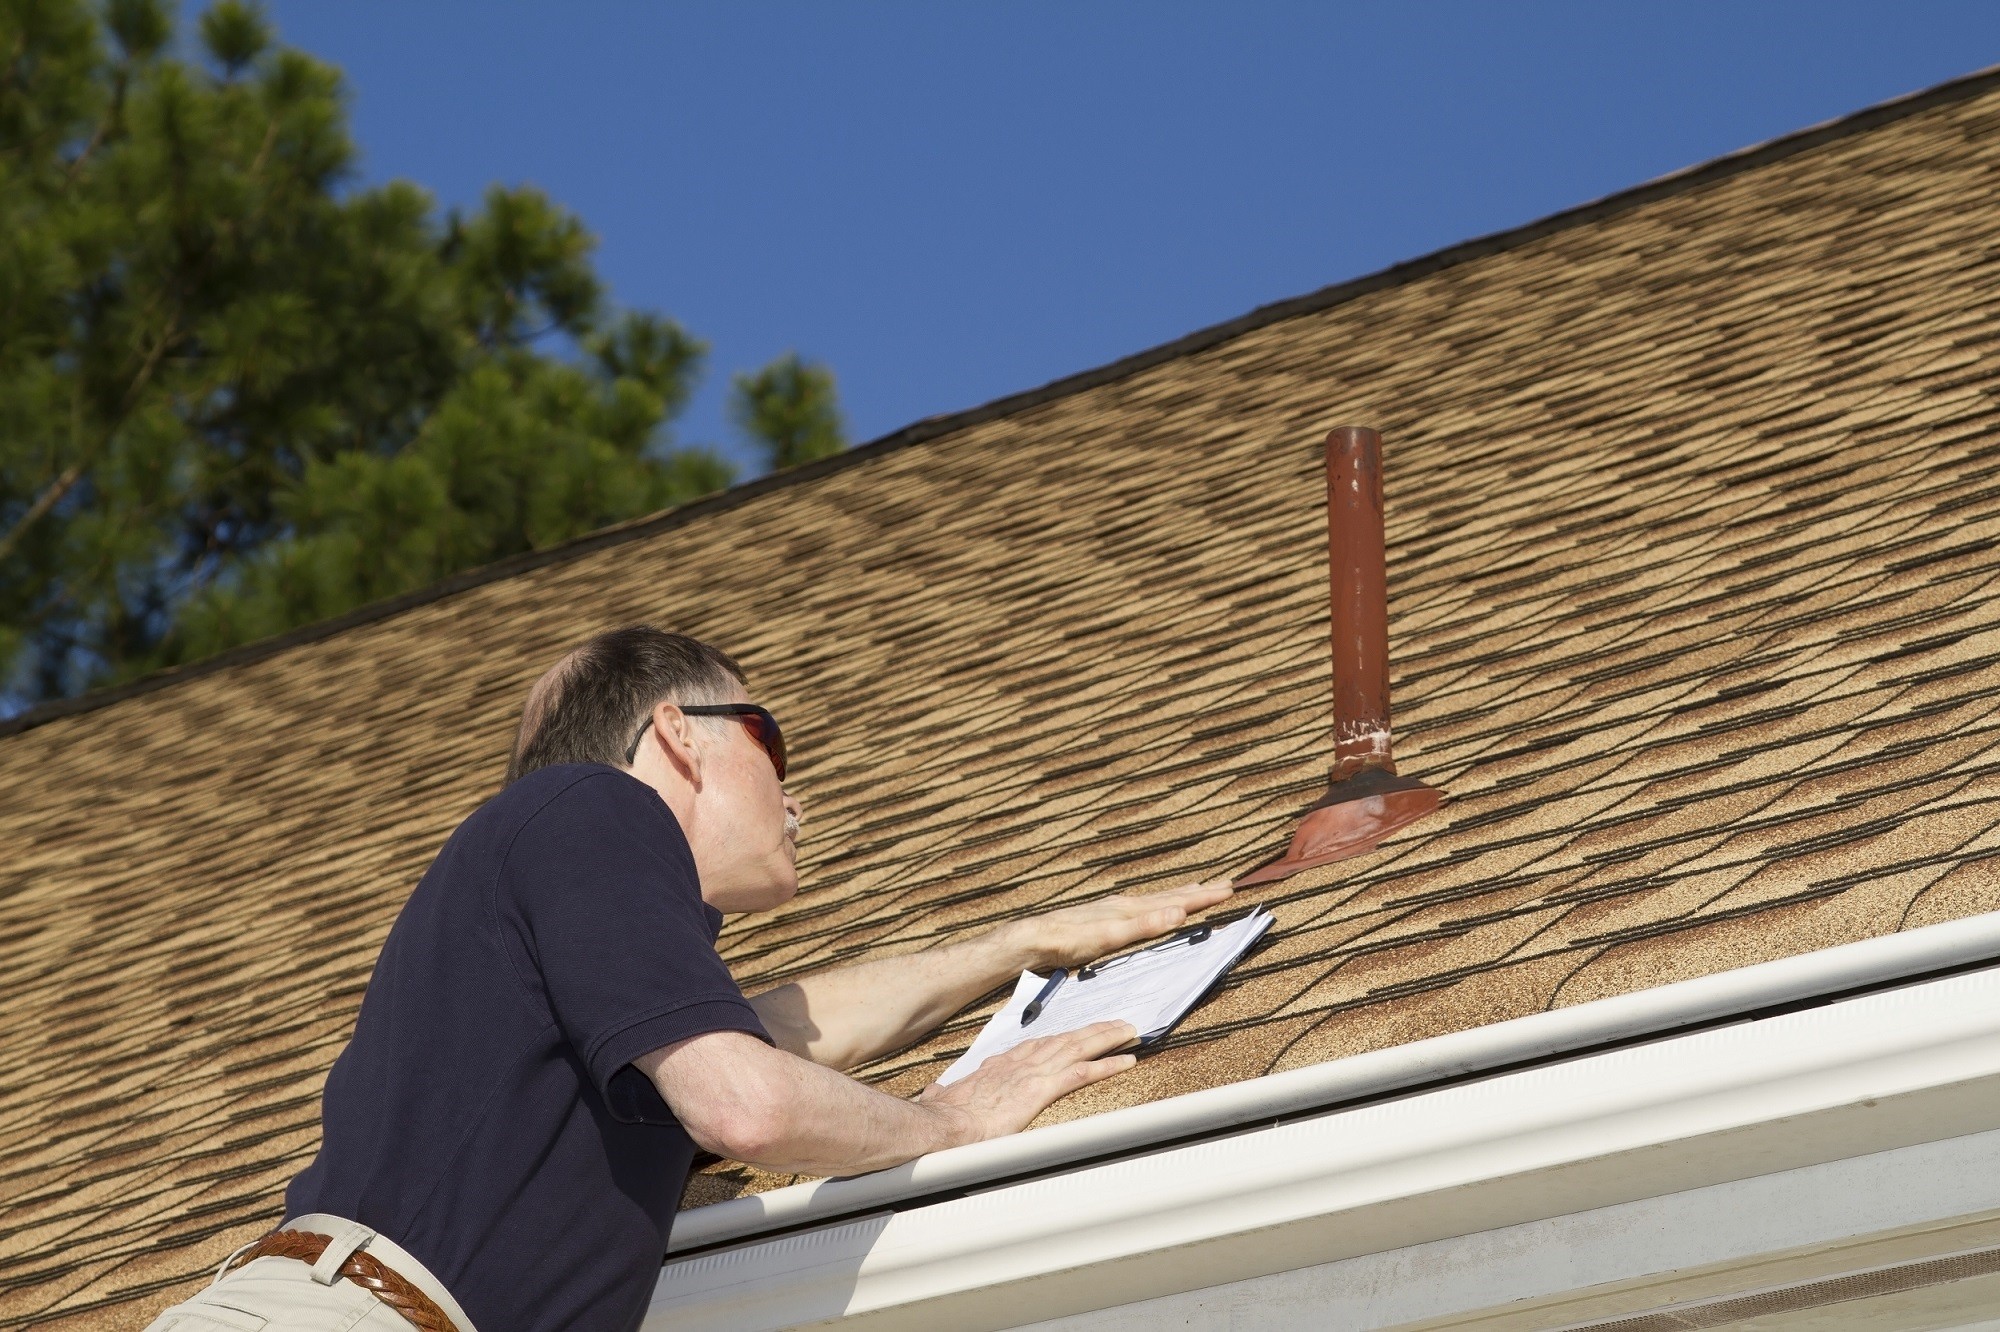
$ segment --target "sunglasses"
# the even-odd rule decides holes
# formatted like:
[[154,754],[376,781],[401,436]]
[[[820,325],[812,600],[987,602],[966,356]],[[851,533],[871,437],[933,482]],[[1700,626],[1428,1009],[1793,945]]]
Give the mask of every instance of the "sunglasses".
[[[743,722],[770,759],[779,780],[784,782],[787,772],[786,748],[778,722],[768,710],[755,704],[707,704],[703,705],[683,705],[680,710],[688,716],[712,716],[729,717]],[[650,715],[634,737],[625,756],[628,765],[634,761],[639,747],[653,724]]]

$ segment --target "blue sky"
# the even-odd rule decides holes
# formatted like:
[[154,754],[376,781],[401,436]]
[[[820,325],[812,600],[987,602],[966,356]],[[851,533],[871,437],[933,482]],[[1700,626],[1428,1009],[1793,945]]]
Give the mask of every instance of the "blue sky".
[[599,268],[620,304],[670,313],[714,346],[705,386],[675,431],[680,440],[718,444],[747,462],[722,407],[728,374],[793,348],[834,368],[855,440],[1058,378],[1278,300],[1511,225],[2000,61],[2000,6],[1989,3],[1401,3],[822,3],[646,4],[279,0],[269,6],[282,38],[346,69],[365,181],[409,177],[450,203],[473,203],[489,182],[536,183],[581,216],[600,239]]

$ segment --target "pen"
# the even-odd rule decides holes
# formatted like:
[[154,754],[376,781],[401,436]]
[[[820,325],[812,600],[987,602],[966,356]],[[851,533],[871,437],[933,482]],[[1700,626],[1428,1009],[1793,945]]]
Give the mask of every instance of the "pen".
[[1049,1000],[1068,977],[1068,973],[1065,969],[1059,968],[1053,972],[1035,997],[1022,1012],[1021,1026],[1027,1026],[1040,1016]]

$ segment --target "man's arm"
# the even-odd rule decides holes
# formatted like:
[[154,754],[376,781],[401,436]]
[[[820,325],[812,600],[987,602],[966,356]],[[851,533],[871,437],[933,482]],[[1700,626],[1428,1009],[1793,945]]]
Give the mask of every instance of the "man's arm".
[[1010,923],[970,938],[916,952],[816,973],[750,998],[766,1030],[783,1050],[833,1069],[849,1068],[917,1041],[969,1003],[1028,970],[1054,966],[1077,967],[1132,944],[1177,929],[1189,915],[1225,900],[1232,891],[1227,881],[1214,881],[1154,895],[1107,898]]
[[950,1087],[930,1087],[916,1102],[900,1100],[737,1031],[715,1031],[671,1044],[632,1061],[650,1080],[698,1146],[725,1157],[786,1174],[845,1175],[885,1168],[929,1152],[1018,1131],[1057,1098],[1130,1067],[1135,1057],[1109,1053],[1137,1037],[1129,1023],[1103,1023],[1068,1034],[1029,1042],[993,1059]]

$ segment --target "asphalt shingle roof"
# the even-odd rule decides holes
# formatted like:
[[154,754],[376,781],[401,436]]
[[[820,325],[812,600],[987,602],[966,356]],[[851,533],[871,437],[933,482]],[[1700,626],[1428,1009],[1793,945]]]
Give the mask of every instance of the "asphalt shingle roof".
[[[879,446],[186,673],[32,718],[0,745],[0,1049],[0,1326],[133,1327],[276,1218],[283,1185],[315,1150],[320,1080],[347,1035],[376,951],[403,898],[452,827],[496,787],[525,688],[560,651],[599,627],[645,619],[713,639],[746,661],[757,696],[786,720],[807,821],[799,899],[725,930],[724,953],[751,990],[827,962],[908,948],[1034,908],[1248,867],[1282,845],[1330,760],[1320,435],[1343,421],[1383,430],[1399,763],[1448,792],[1444,809],[1367,856],[1256,890],[1279,929],[1157,1057],[1050,1110],[1071,1117],[2000,906],[2000,80],[1986,74],[1552,220],[1265,312],[1039,393],[917,427]],[[915,1091],[966,1045],[984,1010],[864,1072],[895,1092]],[[696,1179],[690,1202],[777,1182],[727,1165]]]

